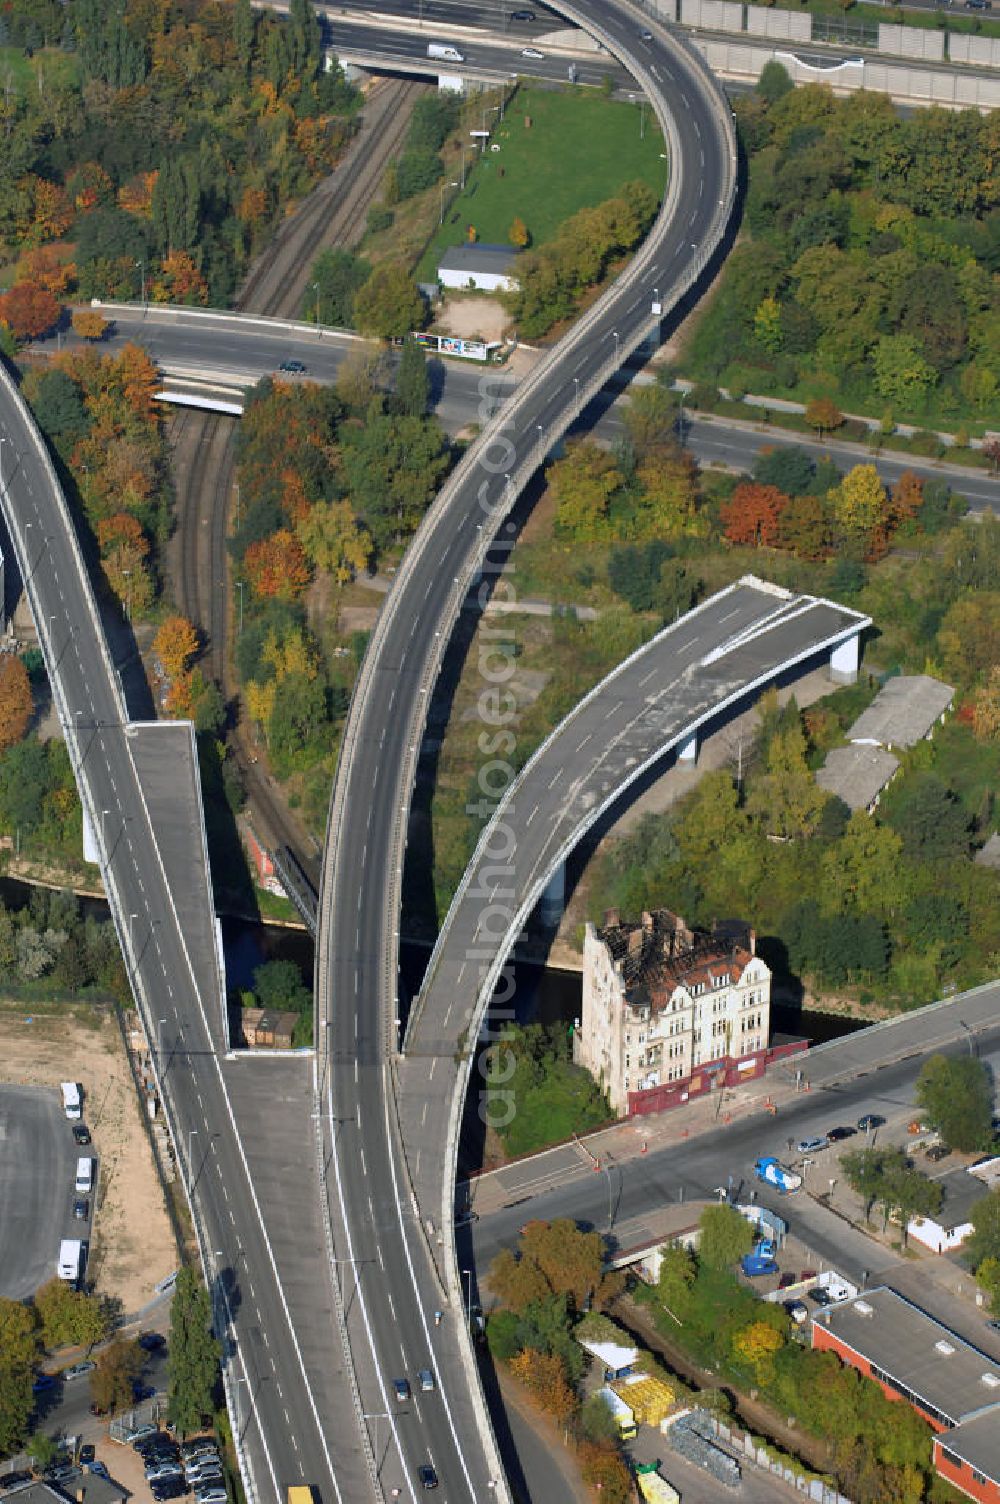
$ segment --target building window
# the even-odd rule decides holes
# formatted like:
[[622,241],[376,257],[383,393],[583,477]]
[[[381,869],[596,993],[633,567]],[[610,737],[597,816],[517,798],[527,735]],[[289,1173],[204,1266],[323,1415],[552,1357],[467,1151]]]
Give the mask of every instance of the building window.
[[981,1486],[985,1486],[988,1481],[987,1476],[973,1468],[972,1471],[972,1478],[975,1483]]
[[941,1449],[941,1454],[944,1459],[957,1469],[961,1470],[964,1467],[963,1460],[947,1448],[942,1446]]

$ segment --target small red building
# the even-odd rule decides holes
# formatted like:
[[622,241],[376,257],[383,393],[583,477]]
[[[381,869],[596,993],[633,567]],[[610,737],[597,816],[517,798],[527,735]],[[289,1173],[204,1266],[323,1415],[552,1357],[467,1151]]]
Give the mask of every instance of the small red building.
[[934,1464],[940,1475],[979,1504],[1000,1504],[1000,1362],[982,1352],[895,1291],[881,1287],[826,1308],[812,1320],[812,1345],[817,1350],[830,1350],[878,1384],[890,1399],[908,1401],[939,1434],[934,1439]]

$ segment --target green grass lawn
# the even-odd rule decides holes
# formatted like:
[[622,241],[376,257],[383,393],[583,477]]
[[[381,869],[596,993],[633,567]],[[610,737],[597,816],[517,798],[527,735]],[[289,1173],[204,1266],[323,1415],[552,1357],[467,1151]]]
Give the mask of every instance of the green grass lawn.
[[446,205],[444,223],[426,249],[417,266],[417,280],[434,281],[439,254],[446,248],[466,243],[468,225],[474,225],[480,243],[508,243],[510,223],[518,216],[527,224],[533,247],[552,239],[567,218],[583,207],[596,205],[615,195],[625,182],[640,178],[661,196],[666,182],[663,136],[648,106],[615,102],[590,93],[523,88],[507,106],[504,121],[495,125],[491,139],[501,150],[487,152],[470,163],[465,189]]
[[9,88],[14,94],[23,96],[46,82],[74,80],[80,73],[80,64],[75,54],[67,54],[54,47],[41,49],[29,59],[21,48],[0,47],[0,76],[5,88]]

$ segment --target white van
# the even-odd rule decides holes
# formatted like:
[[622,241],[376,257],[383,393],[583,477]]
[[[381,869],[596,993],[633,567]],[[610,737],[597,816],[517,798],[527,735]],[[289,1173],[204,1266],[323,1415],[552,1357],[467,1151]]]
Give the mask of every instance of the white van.
[[67,1240],[61,1240],[57,1266],[58,1278],[75,1285],[81,1279],[83,1255],[83,1244],[81,1240]]
[[61,1087],[65,1116],[70,1120],[79,1120],[82,1115],[82,1106],[80,1089],[77,1083],[71,1082],[62,1082]]
[[77,1162],[75,1189],[79,1194],[90,1194],[92,1187],[92,1160],[88,1157],[80,1157]]
[[454,45],[437,43],[429,43],[427,47],[427,54],[428,58],[460,63],[465,61],[464,55]]

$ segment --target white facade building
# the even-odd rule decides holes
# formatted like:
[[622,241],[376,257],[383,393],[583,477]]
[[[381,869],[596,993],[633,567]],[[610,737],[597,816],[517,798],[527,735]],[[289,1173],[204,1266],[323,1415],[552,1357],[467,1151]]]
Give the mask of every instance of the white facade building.
[[600,1082],[617,1115],[659,1110],[701,1092],[762,1071],[768,1049],[771,971],[755,951],[754,931],[740,922],[717,923],[711,934],[692,932],[679,917],[660,909],[643,915],[639,925],[622,924],[616,912],[609,913],[603,930],[587,924],[584,948],[582,1019],[575,1037],[575,1058]]

